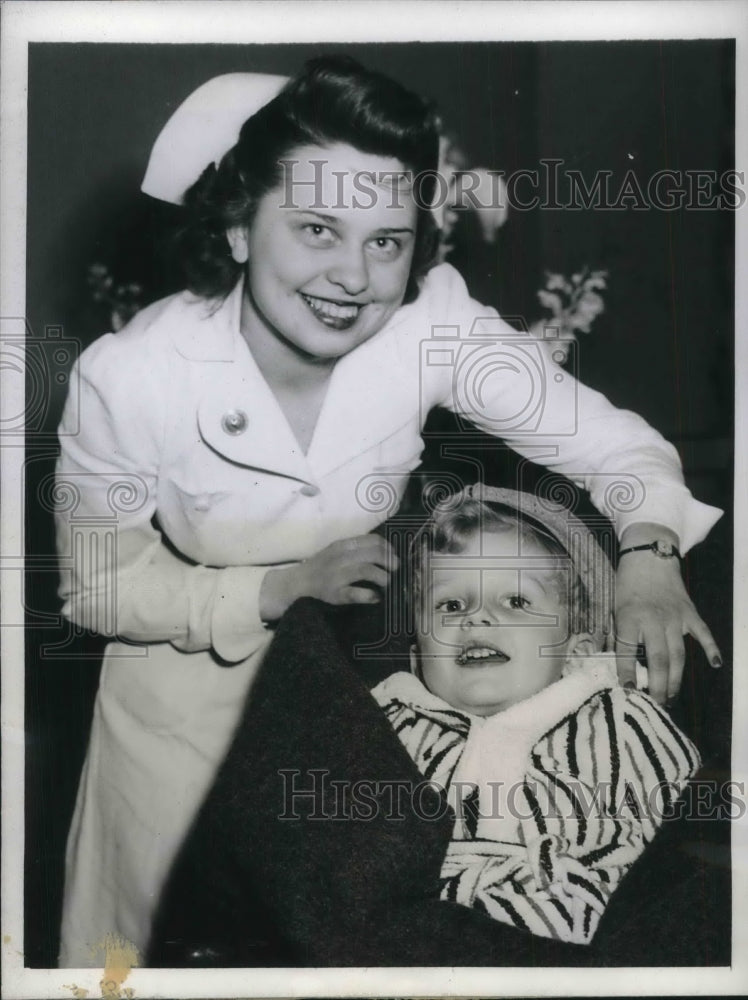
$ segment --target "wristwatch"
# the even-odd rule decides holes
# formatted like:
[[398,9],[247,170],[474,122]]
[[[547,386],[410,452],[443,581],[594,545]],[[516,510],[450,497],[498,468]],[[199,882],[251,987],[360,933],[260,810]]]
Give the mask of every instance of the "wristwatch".
[[622,550],[618,554],[619,559],[624,555],[631,552],[650,550],[659,558],[667,559],[674,558],[681,559],[681,555],[676,545],[668,541],[659,539],[649,543],[630,547]]

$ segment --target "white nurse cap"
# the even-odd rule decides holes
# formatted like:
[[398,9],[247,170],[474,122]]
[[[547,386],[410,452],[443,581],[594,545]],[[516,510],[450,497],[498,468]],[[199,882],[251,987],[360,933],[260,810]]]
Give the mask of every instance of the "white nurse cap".
[[181,204],[186,192],[210,163],[218,163],[226,152],[236,143],[243,123],[273,99],[287,82],[289,77],[259,73],[230,73],[213,78],[191,93],[170,117],[158,136],[152,149],[141,190],[152,197],[174,204]]

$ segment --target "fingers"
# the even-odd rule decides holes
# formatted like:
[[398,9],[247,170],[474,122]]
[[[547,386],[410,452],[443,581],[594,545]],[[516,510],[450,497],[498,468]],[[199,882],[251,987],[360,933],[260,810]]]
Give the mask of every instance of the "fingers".
[[389,573],[378,565],[353,563],[340,570],[332,579],[328,602],[335,604],[371,604],[378,603],[381,599],[381,593],[389,584]]
[[360,565],[357,563],[350,567],[349,578],[349,582],[353,583],[362,582],[373,584],[381,588],[385,588],[389,584],[390,576],[387,570],[377,565],[370,563]]
[[368,562],[375,563],[390,571],[396,570],[399,565],[399,561],[391,544],[380,535],[370,534],[346,539],[333,544],[330,548],[338,551],[358,562]]
[[378,592],[369,588],[358,586],[349,586],[340,591],[340,604],[375,604],[380,603],[381,598]]
[[660,704],[664,704],[668,696],[668,691],[670,656],[666,635],[661,626],[646,628],[643,633],[643,640],[646,650],[646,654],[648,674],[648,688],[650,696]]
[[722,666],[722,659],[720,651],[708,627],[699,616],[695,616],[688,622],[687,633],[698,641],[704,651],[708,660],[712,667],[718,668]]
[[623,681],[634,678],[636,645],[643,642],[646,650],[649,695],[660,704],[677,695],[681,685],[685,663],[684,634],[690,634],[699,642],[713,667],[722,666],[720,651],[709,629],[697,613],[685,590],[680,574],[671,573],[672,567],[646,564],[646,575],[642,576],[641,568],[631,561],[620,565],[616,577],[616,653],[619,658],[619,674]]
[[669,663],[667,679],[667,700],[674,698],[680,691],[685,663],[685,646],[682,629],[670,626],[665,631]]
[[637,688],[636,665],[635,660],[628,658],[622,658],[616,657],[616,667],[619,684],[623,687],[632,688]]
[[334,542],[315,559],[315,589],[319,597],[331,604],[372,604],[381,601],[381,592],[389,586],[391,572],[397,569],[399,562],[391,545],[379,535],[363,535]]
[[619,615],[616,624],[616,631],[615,646],[617,670],[622,683],[636,683],[636,654],[639,641],[639,630],[638,623],[623,610]]
[[641,642],[645,646],[648,671],[648,687],[650,696],[659,703],[663,703],[679,691],[685,656],[682,635],[674,628],[669,635],[657,620],[643,620],[624,610],[620,613],[616,639],[617,671],[622,684],[636,684],[636,661],[637,647]]

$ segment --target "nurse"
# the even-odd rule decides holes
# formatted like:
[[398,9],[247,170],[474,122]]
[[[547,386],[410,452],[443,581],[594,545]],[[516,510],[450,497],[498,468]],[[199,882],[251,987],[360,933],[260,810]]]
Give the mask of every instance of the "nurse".
[[[369,533],[394,511],[422,451],[421,429],[431,407],[445,405],[526,455],[586,486],[596,507],[613,518],[622,547],[617,593],[617,635],[622,651],[647,643],[653,692],[660,699],[678,690],[683,664],[683,635],[693,634],[714,662],[720,653],[684,590],[676,554],[703,539],[721,513],[694,500],[685,488],[676,452],[655,431],[547,361],[491,310],[471,300],[459,275],[446,263],[434,267],[437,233],[431,209],[438,152],[437,119],[419,96],[345,58],[314,59],[293,81],[239,73],[209,82],[179,108],[156,143],[143,190],[186,207],[180,246],[188,290],[147,307],[120,332],[99,338],[80,358],[61,426],[57,522],[65,616],[109,637],[86,760],[68,844],[60,965],[101,965],[104,935],[115,932],[142,951],[168,870],[224,755],[272,633],[272,624],[302,595],[341,605],[376,601],[397,561],[385,540]],[[636,483],[636,502],[617,510],[611,483]]]

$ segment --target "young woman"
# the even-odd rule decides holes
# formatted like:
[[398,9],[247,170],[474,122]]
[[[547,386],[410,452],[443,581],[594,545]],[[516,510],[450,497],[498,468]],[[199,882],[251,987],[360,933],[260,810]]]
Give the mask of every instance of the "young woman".
[[[458,274],[446,264],[430,269],[436,228],[430,210],[438,152],[437,123],[427,104],[392,81],[339,57],[314,61],[244,122],[237,143],[214,165],[207,135],[205,168],[184,196],[186,220],[181,245],[189,290],[145,308],[124,330],[98,339],[82,356],[61,426],[60,486],[59,548],[72,567],[60,585],[67,617],[109,636],[90,742],[68,846],[61,961],[66,966],[100,964],[96,946],[112,931],[143,949],[166,873],[226,751],[271,634],[269,628],[299,596],[312,596],[332,604],[372,602],[386,585],[396,559],[384,540],[369,532],[392,513],[422,452],[421,427],[431,407],[446,405],[525,454],[584,484],[598,508],[613,517],[625,554],[618,576],[617,636],[629,651],[646,641],[656,696],[677,691],[683,660],[683,633],[695,634],[712,660],[719,652],[684,591],[676,557],[657,558],[673,543],[684,551],[705,536],[719,514],[694,500],[684,487],[676,451],[638,417],[617,409],[540,356],[493,312],[470,299]],[[633,473],[640,485],[635,504],[617,511],[610,486]],[[174,136],[186,114],[179,108],[169,126],[174,169],[185,169]],[[202,136],[186,108],[188,134]]]

